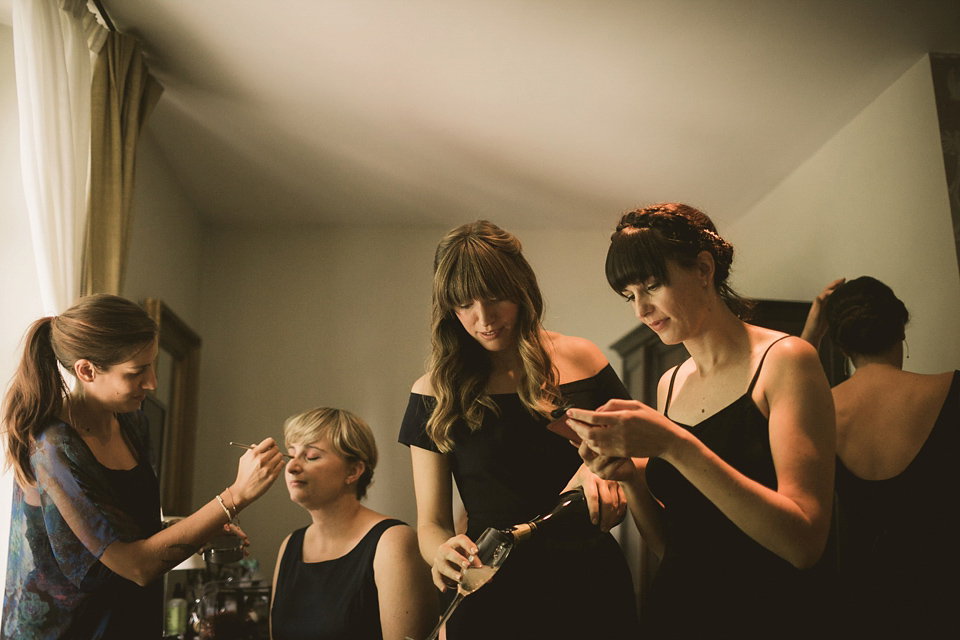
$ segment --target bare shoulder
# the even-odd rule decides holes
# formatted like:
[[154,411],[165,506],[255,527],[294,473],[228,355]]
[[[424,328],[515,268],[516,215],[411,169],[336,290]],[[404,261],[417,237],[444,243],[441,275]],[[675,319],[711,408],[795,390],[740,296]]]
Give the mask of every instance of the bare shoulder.
[[695,370],[695,365],[692,359],[689,357],[678,365],[670,367],[661,374],[658,383],[658,392],[668,389],[670,381],[676,375],[677,379],[690,374]]
[[804,368],[812,366],[822,368],[819,362],[819,356],[816,348],[807,341],[799,337],[768,329],[753,326],[752,331],[755,347],[754,351],[760,358],[766,353],[764,368],[781,369]]
[[402,561],[407,557],[419,557],[417,535],[413,528],[405,524],[397,524],[386,529],[381,536],[377,546],[374,562],[387,563]]
[[546,344],[555,365],[559,370],[561,382],[572,381],[590,377],[596,374],[608,365],[608,360],[601,350],[592,342],[584,338],[573,336],[568,336],[550,331],[545,331]]
[[279,564],[279,558],[283,557],[285,550],[291,538],[292,533],[286,536],[282,542],[279,547],[278,556],[278,566]]
[[816,348],[804,339],[779,332],[763,329],[753,336],[760,339],[755,341],[753,371],[760,370],[754,397],[761,409],[768,413],[769,403],[777,399],[786,399],[793,403],[800,401],[809,403],[814,401],[833,412],[833,400],[829,385]]
[[420,395],[431,396],[435,396],[435,392],[432,383],[431,373],[426,373],[417,380],[414,383],[410,392]]
[[688,357],[685,361],[678,365],[669,368],[661,374],[657,388],[657,409],[663,413],[669,389],[670,381],[673,379],[675,374],[679,377],[681,368],[688,372],[683,375],[689,375],[689,372],[693,370],[693,360]]

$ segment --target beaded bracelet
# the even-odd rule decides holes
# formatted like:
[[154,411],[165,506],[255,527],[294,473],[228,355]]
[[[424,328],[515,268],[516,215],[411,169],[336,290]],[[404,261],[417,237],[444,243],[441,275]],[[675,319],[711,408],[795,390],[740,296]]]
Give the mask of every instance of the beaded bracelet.
[[229,510],[226,506],[223,500],[220,495],[221,494],[216,494],[216,498],[221,507],[224,511],[228,518],[228,524],[232,524],[234,519]]

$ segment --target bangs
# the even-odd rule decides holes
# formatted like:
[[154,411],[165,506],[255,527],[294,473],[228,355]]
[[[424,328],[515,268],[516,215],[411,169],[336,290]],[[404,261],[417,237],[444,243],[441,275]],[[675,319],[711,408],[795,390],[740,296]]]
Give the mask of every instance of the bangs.
[[284,443],[287,448],[295,444],[307,445],[325,438],[330,439],[331,426],[328,422],[316,419],[316,415],[305,413],[289,418],[284,426]]
[[434,292],[436,301],[444,310],[449,310],[476,300],[507,300],[518,303],[520,297],[514,286],[515,278],[512,274],[513,270],[504,262],[504,255],[486,243],[467,238],[461,251],[449,251],[437,267]]
[[671,248],[668,240],[648,227],[628,232],[618,232],[612,237],[606,260],[605,270],[608,283],[615,292],[621,295],[628,285],[642,285],[652,278],[661,284],[669,285],[667,260],[673,258],[676,251]]

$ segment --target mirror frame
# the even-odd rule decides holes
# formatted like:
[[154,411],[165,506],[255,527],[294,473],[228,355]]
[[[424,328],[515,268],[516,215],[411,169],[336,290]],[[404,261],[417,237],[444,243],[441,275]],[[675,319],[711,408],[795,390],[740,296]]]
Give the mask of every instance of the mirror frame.
[[170,386],[164,431],[160,478],[161,506],[165,515],[185,515],[191,513],[193,469],[197,422],[201,338],[160,299],[149,298],[143,301],[143,305],[149,315],[159,326],[159,347],[171,356]]

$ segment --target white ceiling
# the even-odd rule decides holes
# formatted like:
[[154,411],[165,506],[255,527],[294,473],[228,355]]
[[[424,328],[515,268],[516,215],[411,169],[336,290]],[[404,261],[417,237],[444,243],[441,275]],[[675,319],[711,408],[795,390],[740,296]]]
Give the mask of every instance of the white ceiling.
[[[103,0],[120,31],[136,35],[144,45],[152,71],[166,89],[149,125],[170,165],[199,211],[213,221],[452,225],[484,216],[506,227],[544,225],[567,228],[609,226],[621,210],[653,201],[681,200],[699,204],[722,225],[755,203],[928,51],[960,51],[960,3],[956,0],[335,0]],[[0,0],[0,19],[10,23],[10,0]]]

